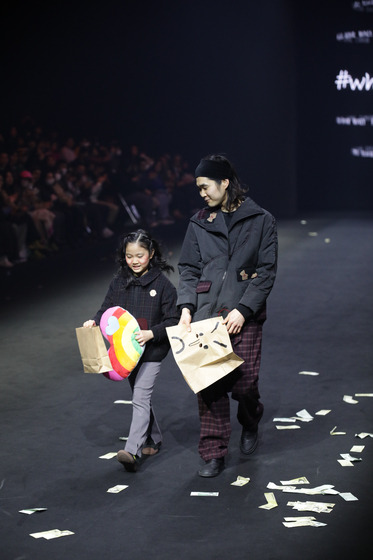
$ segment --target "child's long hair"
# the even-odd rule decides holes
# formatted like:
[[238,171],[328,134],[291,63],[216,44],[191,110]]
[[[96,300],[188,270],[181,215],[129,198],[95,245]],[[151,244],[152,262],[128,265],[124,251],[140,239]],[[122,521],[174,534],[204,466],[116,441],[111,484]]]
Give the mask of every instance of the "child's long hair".
[[149,268],[156,267],[165,272],[169,272],[174,270],[173,266],[169,265],[162,255],[158,242],[154,239],[145,231],[139,228],[138,230],[127,234],[123,237],[119,245],[117,253],[117,258],[116,260],[119,265],[118,275],[122,276],[129,281],[133,278],[133,274],[127,264],[125,256],[126,252],[126,248],[129,243],[137,243],[151,254],[154,249],[154,253],[149,263]]

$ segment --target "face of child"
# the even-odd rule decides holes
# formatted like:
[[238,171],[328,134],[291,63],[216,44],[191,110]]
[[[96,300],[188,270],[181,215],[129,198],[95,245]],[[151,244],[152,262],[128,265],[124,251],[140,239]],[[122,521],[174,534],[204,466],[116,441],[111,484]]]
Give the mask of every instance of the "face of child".
[[126,247],[125,256],[127,265],[133,272],[138,277],[144,275],[148,270],[150,261],[154,253],[154,250],[151,255],[148,250],[143,247],[138,243],[128,243]]

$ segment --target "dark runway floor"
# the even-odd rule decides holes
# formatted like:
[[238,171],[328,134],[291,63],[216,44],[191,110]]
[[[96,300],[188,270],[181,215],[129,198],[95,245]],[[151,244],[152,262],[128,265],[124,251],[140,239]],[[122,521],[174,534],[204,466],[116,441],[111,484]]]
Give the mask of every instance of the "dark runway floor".
[[[315,216],[302,225],[300,220],[279,221],[280,256],[278,278],[268,303],[268,318],[264,331],[261,390],[265,411],[260,428],[260,444],[255,454],[248,459],[237,450],[240,432],[232,402],[232,435],[226,470],[216,479],[202,479],[196,475],[200,462],[197,451],[199,427],[196,399],[169,355],[163,365],[153,398],[165,439],[160,454],[147,460],[138,473],[126,473],[116,461],[98,458],[123,447],[119,437],[126,436],[131,416],[130,405],[113,403],[131,398],[128,382],[113,383],[100,375],[83,374],[74,329],[92,316],[101,302],[113,272],[113,241],[54,257],[47,262],[18,268],[9,276],[2,274],[1,320],[0,559],[5,560],[99,560],[103,558],[154,558],[158,560],[327,559],[371,558],[371,521],[373,509],[373,438],[358,439],[356,433],[373,433],[373,397],[358,397],[355,405],[343,401],[344,394],[373,393],[373,216]],[[269,510],[262,509],[269,482],[276,483],[306,476],[310,484],[296,487],[301,488],[332,484],[339,493],[350,492],[359,500],[346,502],[339,494],[314,496],[273,490],[279,507]],[[314,417],[311,422],[297,422],[298,430],[277,430],[273,418],[293,416],[304,408]],[[181,232],[166,229],[159,232],[172,264],[177,262]],[[308,500],[335,504],[329,514],[294,511],[287,503]],[[283,524],[284,517],[313,516],[327,526],[286,528]],[[337,461],[355,445],[365,445],[363,452],[350,454],[363,459],[350,467],[342,467]],[[68,530],[75,534],[51,540],[35,539],[29,534],[53,529]],[[241,488],[230,484],[239,476],[251,478],[249,483]],[[218,497],[192,497],[190,492],[219,492]],[[30,516],[18,512],[27,508],[48,508]],[[106,490],[117,485],[129,485],[116,495]],[[300,370],[318,372],[318,376],[299,375]],[[329,435],[334,426],[346,435]],[[332,410],[325,416],[314,415],[321,409]]]

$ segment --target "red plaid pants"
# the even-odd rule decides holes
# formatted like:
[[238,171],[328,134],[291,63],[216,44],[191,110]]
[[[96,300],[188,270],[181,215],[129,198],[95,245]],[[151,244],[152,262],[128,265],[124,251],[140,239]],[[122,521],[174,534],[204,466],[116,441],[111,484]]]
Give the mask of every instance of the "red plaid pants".
[[230,400],[227,393],[231,392],[232,398],[238,401],[237,419],[244,428],[250,430],[256,430],[263,413],[263,406],[259,399],[258,380],[261,357],[262,329],[262,323],[250,322],[245,325],[240,333],[231,337],[234,352],[245,361],[241,366],[217,382],[198,393],[198,401],[200,420],[200,437],[198,449],[204,461],[225,456],[228,452],[228,446],[231,433],[230,412]]

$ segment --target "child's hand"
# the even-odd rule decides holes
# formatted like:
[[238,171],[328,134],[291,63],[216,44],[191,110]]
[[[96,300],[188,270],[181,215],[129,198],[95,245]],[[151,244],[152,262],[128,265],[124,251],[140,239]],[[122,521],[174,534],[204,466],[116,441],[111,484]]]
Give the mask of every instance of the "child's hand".
[[85,322],[84,321],[83,327],[87,328],[91,328],[96,326],[96,324],[94,320],[89,320]]
[[152,331],[150,330],[141,330],[135,334],[135,337],[140,346],[143,346],[145,343],[154,338],[154,335]]

